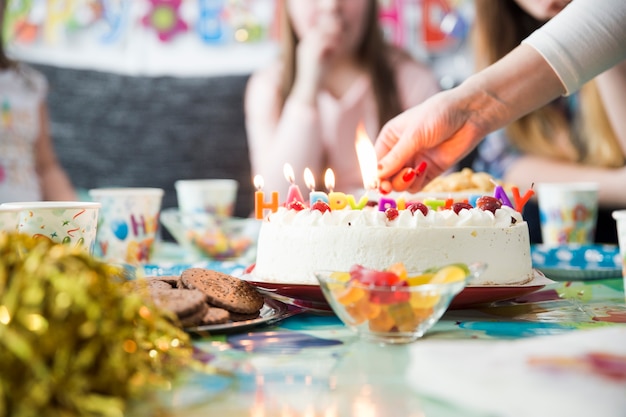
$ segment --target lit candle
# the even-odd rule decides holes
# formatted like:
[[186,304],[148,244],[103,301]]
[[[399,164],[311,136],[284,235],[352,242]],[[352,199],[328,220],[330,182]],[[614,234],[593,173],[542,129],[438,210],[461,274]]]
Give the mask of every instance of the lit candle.
[[373,143],[369,138],[362,123],[360,123],[357,129],[355,142],[355,146],[359,163],[364,186],[365,190],[377,190],[379,187],[379,181],[377,173],[378,167],[377,159]]
[[533,191],[532,184],[530,189],[526,191],[525,195],[521,198],[518,187],[514,186],[511,188],[515,204],[515,210],[521,213],[525,205],[534,194],[534,189]]
[[334,172],[330,168],[326,170],[325,177],[325,185],[328,192],[328,203],[331,210],[340,210],[344,208],[348,205],[348,200],[346,194],[341,192],[337,192],[333,191],[335,186],[335,179]]
[[304,199],[298,186],[295,182],[295,177],[293,169],[290,164],[286,163],[284,166],[283,171],[285,177],[290,184],[288,191],[287,198],[285,201],[285,206],[294,201],[298,201],[304,203]]
[[332,193],[334,189],[335,185],[335,176],[333,170],[330,168],[328,168],[325,173],[325,185],[329,193]]
[[309,199],[309,205],[312,207],[316,202],[321,200],[328,204],[329,202],[327,194],[323,192],[319,191],[315,191],[315,180],[312,171],[307,167],[304,171],[304,177],[305,183],[310,190]]
[[275,213],[278,209],[279,203],[278,192],[275,191],[271,192],[271,198],[270,202],[266,202],[264,193],[262,190],[264,183],[263,179],[261,175],[256,175],[253,180],[253,183],[257,191],[255,193],[255,215],[256,219],[263,219],[264,215],[264,210],[268,209]]
[[[356,132],[355,147],[363,181],[363,185],[366,192],[364,196],[360,200],[357,206],[362,209],[366,206],[369,199],[368,194],[369,191],[375,192],[383,192],[379,189],[380,183],[378,176],[378,163],[373,143],[369,138],[362,123],[360,123]],[[349,203],[353,209],[355,208],[354,197],[349,196]]]
[[494,197],[502,202],[502,204],[507,206],[509,207],[513,207],[512,203],[510,201],[506,192],[501,185],[498,185],[492,178],[491,181],[494,185],[495,186],[494,191]]

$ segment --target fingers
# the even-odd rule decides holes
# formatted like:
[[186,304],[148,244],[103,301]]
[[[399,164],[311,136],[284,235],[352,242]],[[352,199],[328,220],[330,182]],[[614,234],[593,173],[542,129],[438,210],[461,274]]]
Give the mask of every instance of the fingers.
[[427,167],[427,163],[423,160],[417,167],[413,168],[404,168],[397,174],[392,178],[391,183],[393,190],[398,191],[404,191],[415,185],[416,181],[420,186],[422,182],[422,177]]
[[387,178],[397,174],[399,170],[408,165],[412,165],[412,161],[416,153],[414,141],[409,137],[398,132],[411,131],[405,128],[405,121],[402,114],[386,124],[381,131],[375,143],[375,149],[379,163],[379,178]]

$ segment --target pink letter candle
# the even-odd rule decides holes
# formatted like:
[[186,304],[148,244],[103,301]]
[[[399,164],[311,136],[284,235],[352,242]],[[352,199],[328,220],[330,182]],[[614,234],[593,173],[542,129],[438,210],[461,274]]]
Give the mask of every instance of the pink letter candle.
[[279,201],[278,192],[275,191],[271,192],[271,200],[268,202],[265,201],[265,196],[263,191],[261,191],[264,184],[262,176],[256,175],[254,178],[253,182],[256,189],[255,196],[255,219],[263,219],[264,215],[264,210],[267,209],[271,210],[271,212],[277,212],[279,205]]
[[285,206],[294,201],[298,201],[304,204],[304,199],[298,186],[295,182],[295,176],[292,168],[290,164],[285,164],[283,170],[285,177],[290,184],[285,202]]

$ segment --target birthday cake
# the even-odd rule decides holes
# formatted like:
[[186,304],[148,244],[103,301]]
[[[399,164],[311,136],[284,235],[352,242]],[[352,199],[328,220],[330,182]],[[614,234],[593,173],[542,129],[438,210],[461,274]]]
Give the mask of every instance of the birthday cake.
[[375,269],[383,269],[394,263],[402,262],[409,271],[420,271],[431,267],[460,262],[464,263],[485,262],[488,268],[470,285],[521,285],[533,279],[528,226],[519,212],[492,197],[486,196],[478,199],[476,207],[463,203],[454,203],[447,209],[443,207],[432,208],[421,202],[407,203],[406,209],[388,208],[383,211],[370,205],[358,210],[345,209],[331,210],[325,203],[319,202],[308,208],[301,207],[297,209],[281,207],[264,218],[260,231],[255,268],[251,273],[251,279],[262,282],[305,284],[318,284],[312,272],[319,270],[347,271],[354,263]]

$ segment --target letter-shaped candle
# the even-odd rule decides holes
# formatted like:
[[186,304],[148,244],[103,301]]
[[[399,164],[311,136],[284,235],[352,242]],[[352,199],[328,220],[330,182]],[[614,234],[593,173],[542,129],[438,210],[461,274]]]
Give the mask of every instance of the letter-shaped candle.
[[506,192],[503,188],[502,186],[498,185],[495,181],[491,180],[491,182],[495,185],[494,192],[494,197],[502,202],[502,204],[507,206],[509,207],[513,207],[512,203],[510,201]]
[[304,204],[304,199],[298,186],[295,182],[295,177],[293,169],[290,164],[286,163],[284,166],[283,171],[285,177],[290,184],[285,202],[285,206],[294,201],[298,201]]
[[383,197],[382,196],[379,200],[378,206],[378,210],[383,212],[387,210],[389,208],[396,208],[397,206],[396,202],[394,199]]
[[279,204],[278,197],[278,192],[275,191],[271,192],[271,198],[270,202],[266,202],[264,193],[262,190],[264,183],[263,179],[261,175],[256,175],[253,180],[254,185],[257,191],[255,193],[255,219],[263,219],[264,215],[264,210],[268,209],[275,213],[278,209]]
[[348,202],[345,194],[340,192],[334,192],[335,182],[335,178],[334,173],[332,169],[328,168],[325,173],[325,185],[328,191],[328,198],[327,202],[332,210],[340,210],[344,208],[348,205]]
[[525,205],[534,194],[532,187],[526,191],[525,195],[521,198],[518,187],[515,186],[511,188],[515,203],[514,209],[522,214],[523,209]]
[[312,171],[307,167],[304,171],[304,177],[305,183],[310,190],[309,199],[309,205],[312,206],[318,201],[323,201],[328,204],[329,200],[327,194],[321,191],[315,191],[315,180]]

